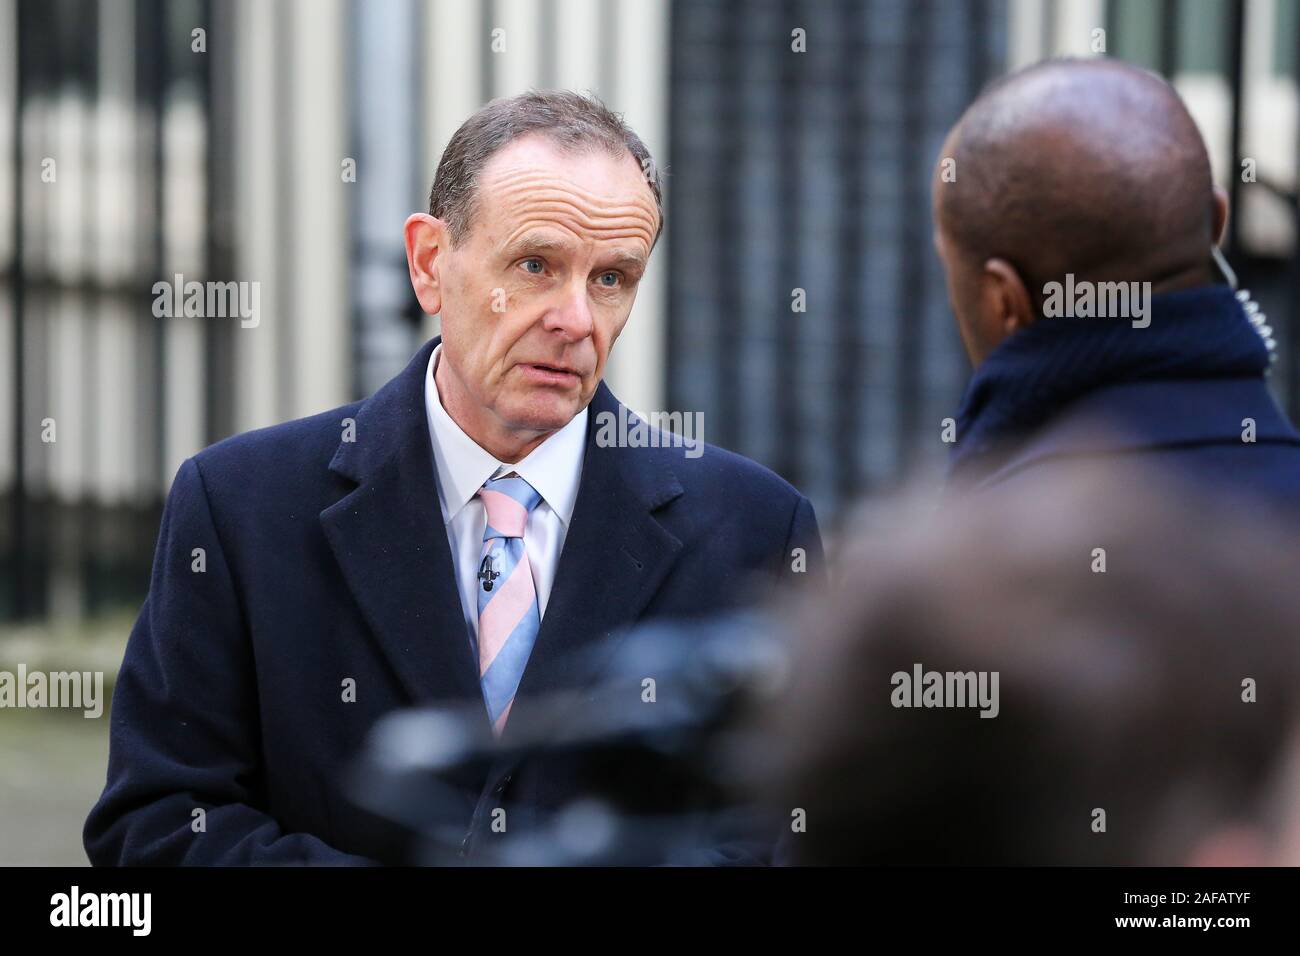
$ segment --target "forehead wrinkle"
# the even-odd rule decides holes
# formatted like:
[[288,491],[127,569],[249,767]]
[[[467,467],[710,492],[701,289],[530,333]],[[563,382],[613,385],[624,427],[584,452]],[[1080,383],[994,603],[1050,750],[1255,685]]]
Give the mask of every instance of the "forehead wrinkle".
[[[637,228],[580,231],[550,220],[531,220],[522,224],[502,241],[501,248],[505,249],[515,245],[519,238],[531,230],[541,227],[563,230],[576,238],[579,243],[594,242],[609,242],[624,239],[641,240],[648,251],[651,245],[652,233],[648,230]],[[554,243],[555,246],[567,246],[567,243]]]
[[[649,248],[653,240],[653,225],[640,216],[608,217],[616,221],[604,221],[585,216],[566,203],[547,203],[528,210],[528,214],[507,237],[502,245],[509,246],[531,230],[542,228],[559,229],[569,233],[581,241],[591,238],[602,241],[625,238],[642,239]],[[560,212],[559,216],[546,216],[544,212]]]
[[554,174],[529,169],[498,177],[491,191],[507,212],[519,214],[530,205],[549,211],[561,212],[566,205],[576,218],[590,228],[599,228],[596,224],[599,219],[624,218],[645,218],[652,237],[660,213],[647,186],[631,202],[617,201],[606,195],[599,194],[566,180],[557,180]]
[[547,226],[563,229],[581,240],[589,239],[634,238],[646,243],[647,250],[653,246],[659,212],[647,185],[631,202],[613,200],[566,179],[561,175],[531,166],[521,166],[500,171],[484,186],[504,216],[519,220],[502,245],[510,245],[531,228]]
[[614,205],[606,203],[577,200],[562,190],[535,190],[524,193],[509,194],[499,197],[505,211],[520,214],[533,211],[555,212],[562,213],[568,210],[576,217],[594,223],[604,220],[624,218],[647,219],[652,223],[656,217],[648,207],[637,204]]
[[[503,171],[494,177],[497,189],[505,193],[527,190],[540,184],[550,185],[557,188],[570,190],[591,202],[607,202],[611,197],[605,196],[559,174],[544,170],[540,170],[533,166],[521,166],[516,169]],[[649,183],[639,177],[638,180],[644,188],[634,202],[638,205],[648,205],[655,209],[652,190]]]

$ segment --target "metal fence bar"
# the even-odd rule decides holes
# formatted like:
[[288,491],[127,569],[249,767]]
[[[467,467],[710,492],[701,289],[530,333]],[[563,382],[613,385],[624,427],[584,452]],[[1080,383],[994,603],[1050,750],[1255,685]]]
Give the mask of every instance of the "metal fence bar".
[[28,31],[23,0],[14,3],[15,63],[15,95],[12,142],[12,224],[13,262],[10,274],[13,321],[12,361],[13,415],[13,455],[14,477],[11,492],[11,524],[12,616],[24,620],[31,612],[29,594],[27,501],[25,438],[26,407],[25,402],[26,379],[24,358],[26,345],[25,324],[26,318],[24,254],[25,248],[23,191],[25,182],[23,120],[27,96],[27,75],[29,60],[24,41]]

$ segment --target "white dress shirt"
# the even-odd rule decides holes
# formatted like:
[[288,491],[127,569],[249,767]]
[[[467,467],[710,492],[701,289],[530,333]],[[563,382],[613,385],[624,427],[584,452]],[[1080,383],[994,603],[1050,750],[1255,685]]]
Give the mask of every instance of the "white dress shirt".
[[518,464],[502,463],[467,435],[443,408],[434,375],[441,352],[441,343],[433,350],[426,373],[425,405],[438,479],[441,512],[447,532],[467,629],[476,642],[478,631],[477,580],[487,513],[476,493],[489,478],[514,472],[527,481],[543,498],[529,515],[523,540],[534,580],[540,614],[543,618],[578,493],[584,454],[588,412],[585,408],[561,429],[547,438]]

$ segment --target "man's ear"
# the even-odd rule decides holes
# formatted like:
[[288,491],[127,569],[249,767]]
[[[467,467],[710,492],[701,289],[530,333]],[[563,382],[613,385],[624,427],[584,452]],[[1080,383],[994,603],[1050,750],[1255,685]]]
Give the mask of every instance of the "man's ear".
[[1229,200],[1226,191],[1218,186],[1213,186],[1212,240],[1215,245],[1221,244],[1226,228],[1229,212]]
[[422,310],[429,315],[437,315],[442,309],[442,289],[440,273],[440,256],[444,253],[449,236],[445,222],[426,214],[416,213],[409,216],[404,225],[405,246],[411,283]]
[[997,343],[1031,324],[1037,318],[1032,298],[1017,271],[1008,261],[993,257],[985,262],[981,276],[980,287],[981,313],[986,333],[992,342]]

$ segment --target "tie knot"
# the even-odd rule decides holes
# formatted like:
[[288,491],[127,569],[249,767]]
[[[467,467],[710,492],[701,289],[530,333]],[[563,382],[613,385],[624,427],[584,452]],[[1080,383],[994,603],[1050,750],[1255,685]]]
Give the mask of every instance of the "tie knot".
[[488,479],[478,493],[487,513],[487,524],[483,540],[494,538],[523,538],[528,515],[542,500],[541,495],[521,476]]

